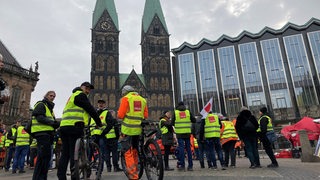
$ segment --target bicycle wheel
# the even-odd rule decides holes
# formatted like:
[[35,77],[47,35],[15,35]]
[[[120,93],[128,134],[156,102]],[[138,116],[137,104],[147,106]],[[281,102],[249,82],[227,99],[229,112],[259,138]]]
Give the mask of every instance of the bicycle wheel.
[[[125,159],[124,152],[121,152],[120,158],[121,162],[121,165],[124,173],[129,179],[128,174],[128,173],[126,169],[126,163]],[[141,157],[139,157],[138,169],[139,173],[138,175],[140,180],[141,176],[142,178],[143,172],[143,162],[141,161]]]
[[144,146],[143,152],[145,156],[145,169],[146,175],[148,180],[162,180],[163,178],[163,174],[164,170],[162,156],[160,148],[156,141],[152,139],[148,139],[145,145]]
[[[102,154],[99,147],[96,143],[92,142],[90,142],[90,150],[91,152],[89,153],[91,157],[89,157],[89,162],[90,160],[88,171],[88,175],[90,172],[91,176],[91,179],[99,180],[101,179],[102,169],[103,161]],[[92,170],[95,173],[91,173]]]
[[72,175],[72,179],[80,180],[81,177],[87,178],[86,161],[87,163],[86,157],[87,157],[84,146],[85,146],[82,140],[80,138],[78,139],[77,140],[75,146],[74,163],[74,165]]

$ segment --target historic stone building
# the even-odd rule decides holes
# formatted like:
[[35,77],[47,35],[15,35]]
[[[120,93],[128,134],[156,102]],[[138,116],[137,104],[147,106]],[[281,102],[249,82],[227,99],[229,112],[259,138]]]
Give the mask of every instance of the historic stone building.
[[10,97],[9,101],[0,106],[0,122],[9,125],[13,124],[18,119],[22,120],[26,120],[30,119],[31,114],[30,113],[30,107],[31,93],[33,92],[38,80],[39,75],[38,70],[38,64],[35,65],[35,70],[33,70],[31,66],[29,69],[24,69],[19,63],[12,55],[2,42],[0,40],[0,52],[3,56],[5,66],[2,70],[1,75],[2,78],[6,83],[10,93]]
[[142,74],[137,74],[134,69],[128,74],[119,73],[119,27],[117,14],[115,6],[114,0],[97,0],[93,15],[92,30],[92,42],[91,81],[95,87],[91,101],[94,103],[101,98],[106,100],[109,109],[117,110],[118,108],[121,96],[120,91],[124,85],[132,85],[141,95],[147,99],[149,110],[149,119],[157,120],[163,110],[173,110],[173,97],[170,58],[169,35],[165,20],[159,0],[146,0],[142,20],[141,40],[142,62]]

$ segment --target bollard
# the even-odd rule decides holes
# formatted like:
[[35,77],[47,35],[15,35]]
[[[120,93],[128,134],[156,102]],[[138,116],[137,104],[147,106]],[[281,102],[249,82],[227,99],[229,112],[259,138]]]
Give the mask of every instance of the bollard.
[[300,136],[300,140],[302,153],[301,158],[301,162],[320,162],[320,158],[316,156],[314,156],[314,153],[315,149],[311,147],[306,130],[301,130],[299,131],[298,131]]

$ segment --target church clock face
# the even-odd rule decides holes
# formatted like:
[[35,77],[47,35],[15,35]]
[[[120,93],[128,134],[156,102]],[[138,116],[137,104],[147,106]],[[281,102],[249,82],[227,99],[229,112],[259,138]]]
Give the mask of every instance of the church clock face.
[[102,21],[104,22],[101,22],[100,27],[104,30],[108,30],[110,28],[110,24],[106,21]]

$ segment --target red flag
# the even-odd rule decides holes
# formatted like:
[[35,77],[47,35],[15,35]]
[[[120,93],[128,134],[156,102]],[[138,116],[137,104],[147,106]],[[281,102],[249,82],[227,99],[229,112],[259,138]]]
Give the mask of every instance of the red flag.
[[203,117],[204,118],[206,118],[209,112],[212,111],[212,107],[213,99],[212,97],[209,101],[204,107],[200,113]]

